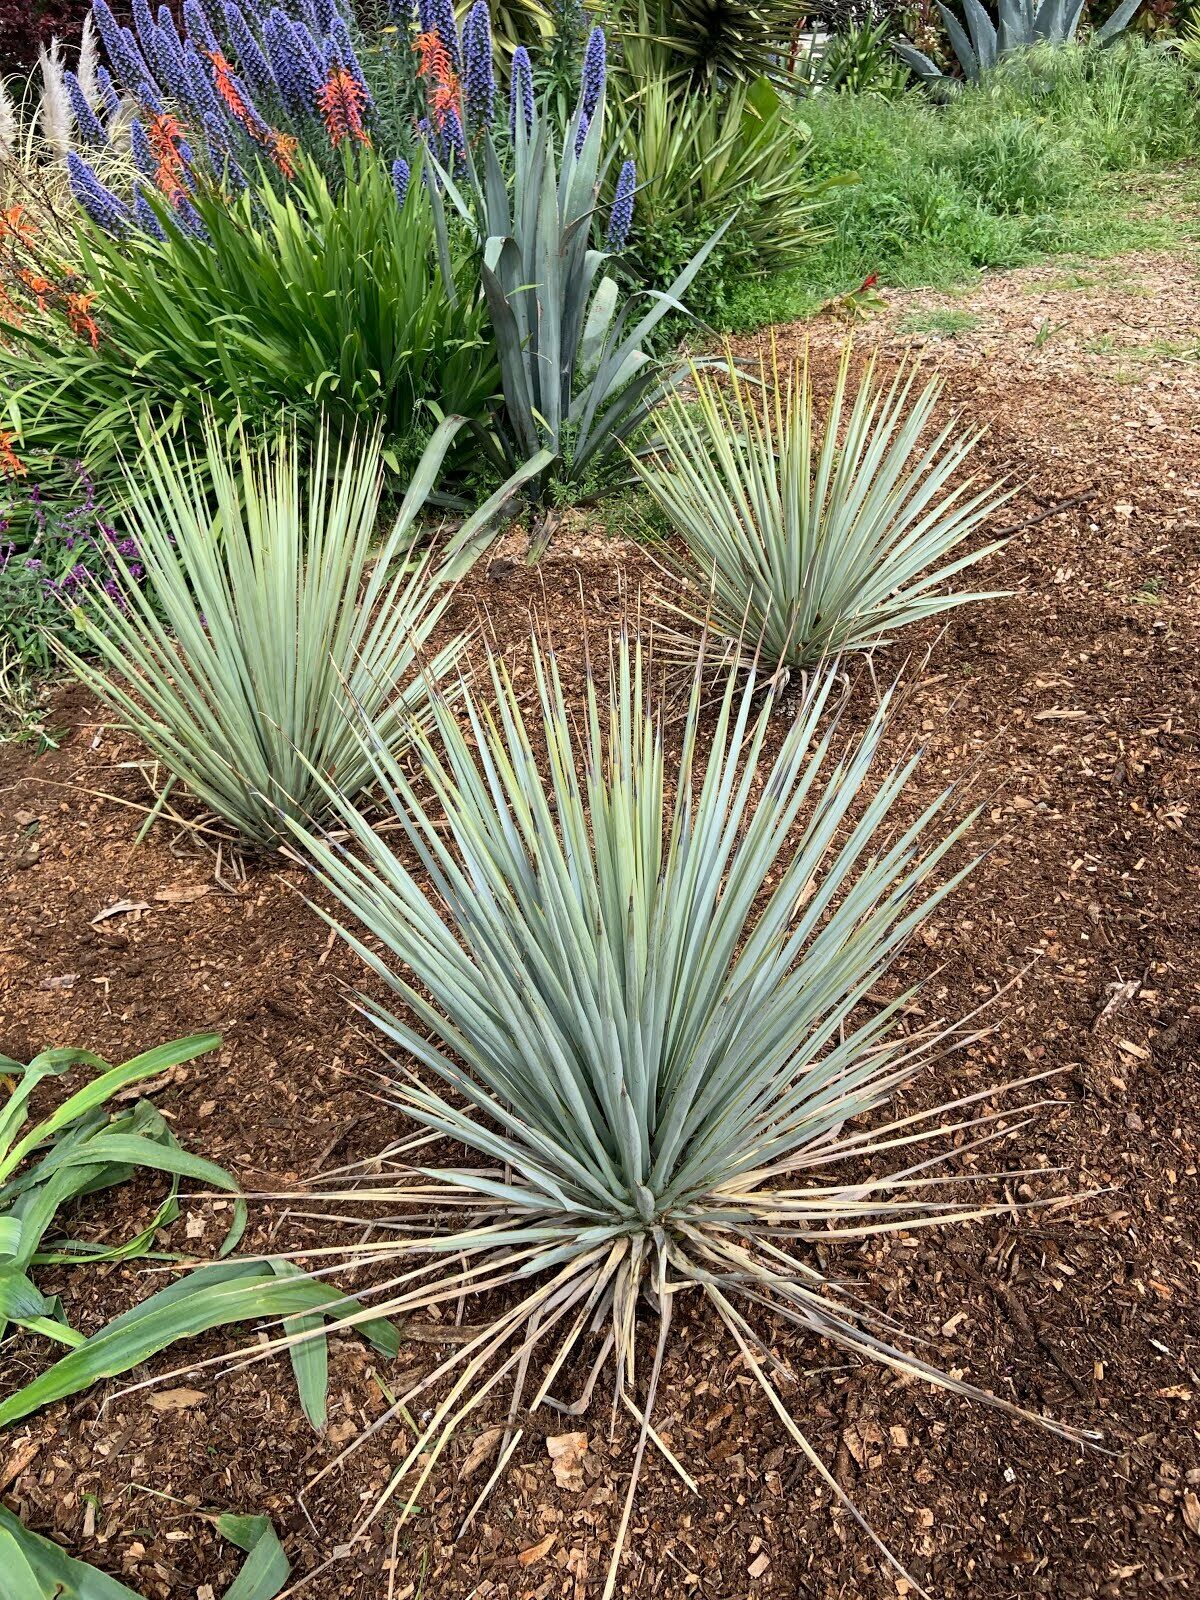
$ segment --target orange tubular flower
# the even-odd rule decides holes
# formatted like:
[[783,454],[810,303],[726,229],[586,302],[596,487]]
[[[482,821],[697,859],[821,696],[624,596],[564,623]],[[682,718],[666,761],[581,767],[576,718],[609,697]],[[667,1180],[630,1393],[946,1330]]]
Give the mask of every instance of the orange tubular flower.
[[70,327],[77,337],[87,339],[93,349],[97,348],[99,343],[99,331],[90,309],[95,299],[95,293],[70,292],[66,295],[65,301]]
[[236,120],[256,138],[258,138],[259,120],[245,100],[234,80],[234,68],[220,50],[206,53],[214,69],[215,87],[220,97]]
[[157,112],[149,117],[146,124],[148,142],[156,160],[155,183],[164,196],[174,204],[184,193],[183,177],[184,164],[178,148],[182,135],[181,125],[175,117]]
[[283,177],[289,181],[295,176],[295,166],[292,159],[298,147],[298,141],[295,137],[272,129],[269,136],[268,149],[272,160]]
[[412,48],[419,56],[418,76],[426,80],[434,121],[440,131],[448,110],[453,110],[462,118],[460,83],[440,36],[437,32],[419,33]]
[[317,94],[318,106],[334,149],[350,137],[369,147],[371,142],[363,123],[363,113],[366,101],[365,91],[351,74],[339,68],[334,68]]
[[17,244],[32,244],[36,230],[26,219],[27,214],[22,206],[14,205],[0,212],[0,241],[12,238]]
[[39,311],[46,311],[46,297],[54,288],[53,282],[29,268],[22,268],[16,274],[17,278],[34,298]]
[[26,466],[17,455],[13,446],[13,435],[5,430],[0,429],[0,471],[10,480],[26,474]]

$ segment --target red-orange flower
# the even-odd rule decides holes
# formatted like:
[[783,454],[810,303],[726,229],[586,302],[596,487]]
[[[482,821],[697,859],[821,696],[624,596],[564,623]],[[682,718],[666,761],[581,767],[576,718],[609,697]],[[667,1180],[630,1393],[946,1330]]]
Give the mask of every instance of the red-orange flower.
[[71,292],[64,297],[70,326],[77,337],[87,339],[94,350],[99,345],[99,331],[90,309],[95,299],[95,293]]
[[440,35],[436,32],[419,33],[412,48],[419,56],[418,76],[426,80],[434,122],[440,131],[448,111],[453,110],[461,117],[461,93],[459,80]]
[[0,429],[0,471],[7,477],[11,479],[24,475],[27,470],[25,465],[17,455],[13,446],[13,435],[5,430]]
[[363,123],[363,113],[366,102],[366,90],[351,74],[340,68],[334,68],[317,94],[318,104],[328,135],[335,149],[345,140],[352,138],[368,147],[371,142]]
[[0,213],[0,241],[12,237],[20,244],[31,244],[36,230],[31,223],[25,221],[27,214],[21,205],[13,205]]
[[295,166],[292,159],[298,147],[298,141],[296,137],[271,129],[268,140],[268,149],[272,160],[283,177],[290,181],[295,175]]
[[213,52],[206,52],[213,67],[216,90],[236,120],[257,138],[260,120],[246,100],[234,79],[234,68],[220,50]]
[[46,297],[54,288],[52,281],[37,273],[32,268],[22,268],[17,273],[17,278],[35,299],[39,311],[46,311]]
[[161,193],[174,204],[185,193],[183,181],[184,163],[178,147],[182,138],[182,127],[175,117],[164,113],[153,113],[146,123],[148,141],[156,161],[155,182]]

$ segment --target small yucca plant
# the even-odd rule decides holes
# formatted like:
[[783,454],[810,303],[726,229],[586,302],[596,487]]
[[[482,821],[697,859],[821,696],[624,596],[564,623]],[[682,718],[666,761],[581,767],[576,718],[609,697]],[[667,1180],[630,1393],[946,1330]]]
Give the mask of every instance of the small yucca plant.
[[[403,1259],[379,1314],[402,1315],[507,1288],[505,1308],[402,1398],[400,1408],[432,1389],[437,1396],[397,1473],[408,1515],[455,1428],[507,1376],[535,1410],[569,1358],[587,1356],[593,1378],[612,1361],[619,1393],[643,1422],[617,1552],[626,1529],[645,1446],[676,1293],[703,1294],[801,1448],[833,1484],[775,1386],[787,1369],[752,1326],[762,1309],[851,1351],[963,1394],[977,1392],[896,1346],[899,1330],[828,1278],[814,1246],[984,1214],[952,1188],[955,1134],[973,1128],[968,1145],[1002,1136],[995,1118],[973,1108],[983,1094],[911,1114],[888,1105],[953,1029],[913,1035],[900,1028],[908,993],[882,1003],[873,992],[901,944],[969,869],[941,870],[967,822],[944,829],[945,793],[903,825],[893,809],[916,765],[913,757],[867,782],[887,721],[887,697],[861,738],[835,759],[826,715],[833,675],[813,685],[773,757],[766,757],[772,697],[730,680],[718,710],[705,712],[696,673],[677,759],[669,756],[640,647],[616,648],[607,707],[591,679],[579,734],[552,657],[535,648],[532,713],[500,660],[491,658],[494,710],[468,686],[452,705],[435,694],[430,728],[416,731],[406,770],[366,727],[362,740],[405,842],[398,854],[346,798],[336,803],[351,849],[292,824],[308,858],[359,927],[342,933],[400,1003],[362,1002],[379,1028],[423,1073],[399,1065],[399,1104],[426,1131],[385,1155],[400,1181],[355,1189],[354,1200],[409,1208],[392,1243],[375,1242],[349,1260]],[[416,1168],[433,1137],[445,1136],[478,1159],[458,1169]],[[658,1345],[648,1380],[635,1373],[636,1328],[645,1314],[658,1318]],[[874,1158],[913,1147],[920,1154],[888,1175]]]
[[773,668],[804,669],[845,650],[870,649],[905,625],[990,594],[944,591],[949,581],[999,547],[992,544],[955,555],[964,542],[1013,492],[969,478],[950,486],[980,436],[951,419],[926,438],[942,388],[936,377],[917,390],[918,364],[903,362],[890,382],[877,378],[873,357],[851,395],[851,344],[845,345],[828,409],[818,423],[808,356],[783,376],[775,349],[755,380],[730,361],[727,369],[694,373],[694,399],[671,396],[660,417],[659,459],[632,463],[654,501],[686,545],[691,561],[672,563],[694,596],[677,609],[688,620],[723,638],[739,658],[758,657]]
[[[411,557],[414,526],[460,418],[439,429],[422,458],[392,531],[374,548],[382,471],[378,441],[352,444],[339,454],[323,430],[310,457],[293,435],[257,447],[208,425],[200,454],[143,430],[138,468],[127,472],[126,539],[113,544],[120,577],[75,619],[102,665],[63,649],[77,674],[201,802],[253,844],[276,845],[287,817],[319,817],[327,812],[325,779],[349,797],[371,781],[372,766],[343,710],[347,700],[363,708],[388,746],[403,742],[414,720],[425,714],[429,680],[448,672],[461,656],[462,638],[426,656],[426,649],[450,596],[444,577]],[[505,486],[459,533],[459,548],[496,510]]]

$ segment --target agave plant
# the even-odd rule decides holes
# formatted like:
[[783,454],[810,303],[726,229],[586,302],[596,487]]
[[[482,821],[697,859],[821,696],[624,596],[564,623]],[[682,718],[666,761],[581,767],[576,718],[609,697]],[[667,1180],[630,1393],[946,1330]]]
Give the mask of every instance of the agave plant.
[[[486,1325],[398,1400],[405,1417],[427,1411],[391,1486],[404,1480],[407,1516],[456,1428],[505,1378],[513,1382],[512,1412],[543,1405],[569,1357],[592,1365],[578,1413],[607,1362],[640,1429],[620,1537],[627,1526],[651,1420],[677,1294],[701,1294],[803,1451],[834,1484],[773,1382],[787,1364],[753,1329],[760,1309],[862,1356],[965,1395],[979,1392],[901,1348],[896,1324],[851,1298],[810,1246],[982,1215],[969,1193],[952,1199],[942,1167],[962,1129],[969,1143],[1001,1136],[973,1097],[914,1114],[888,1106],[946,1034],[910,1034],[899,1026],[909,993],[881,1002],[874,990],[903,942],[971,867],[942,871],[967,822],[945,826],[946,794],[900,826],[893,811],[915,767],[915,757],[867,783],[888,719],[888,696],[859,740],[832,760],[831,674],[812,686],[773,758],[766,757],[772,695],[731,678],[711,717],[695,675],[677,761],[669,759],[649,665],[625,637],[616,646],[607,705],[591,677],[579,734],[552,656],[534,647],[535,709],[497,658],[490,660],[494,710],[467,685],[454,706],[437,696],[431,726],[414,734],[415,774],[362,729],[404,845],[395,850],[347,798],[336,803],[353,850],[292,824],[307,857],[356,922],[341,932],[399,1003],[362,1000],[383,1035],[423,1072],[397,1062],[397,1099],[424,1132],[386,1153],[402,1179],[355,1189],[353,1203],[401,1207],[401,1218],[370,1258],[398,1260],[387,1314],[511,1290]],[[467,1148],[469,1164],[436,1170],[410,1165],[434,1136]],[[645,1316],[657,1319],[657,1347],[648,1377],[635,1369],[636,1333]],[[921,1154],[890,1175],[869,1158],[913,1146]],[[869,1130],[851,1120],[876,1111]]]
[[431,152],[436,182],[477,232],[482,254],[482,281],[498,349],[504,398],[504,444],[510,464],[525,461],[543,447],[558,458],[553,472],[561,484],[599,488],[622,458],[620,445],[643,429],[652,407],[686,375],[683,367],[661,364],[644,349],[647,339],[665,316],[683,309],[681,300],[728,225],[728,218],[696,253],[666,291],[625,295],[607,263],[629,234],[636,174],[628,163],[612,204],[604,249],[594,248],[592,236],[599,191],[616,152],[604,145],[605,102],[602,35],[594,29],[581,95],[564,135],[560,162],[556,158],[552,122],[535,104],[530,81],[516,71],[513,81],[511,192],[492,127],[482,128],[475,156],[464,144],[453,152],[455,175]]
[[[324,808],[323,776],[334,776],[347,792],[359,792],[372,770],[341,709],[344,697],[368,710],[384,741],[398,744],[425,710],[429,683],[457,663],[465,641],[456,638],[424,658],[449,598],[446,576],[411,558],[414,524],[461,419],[440,426],[420,461],[392,530],[374,550],[381,477],[378,439],[337,451],[322,429],[309,462],[294,436],[256,447],[236,431],[231,442],[209,422],[200,454],[142,429],[140,468],[126,471],[130,554],[114,546],[120,574],[109,593],[95,589],[93,610],[75,609],[75,625],[100,659],[100,666],[64,645],[61,650],[79,676],[202,803],[253,844],[269,848],[279,841],[284,816],[303,817]],[[492,497],[459,531],[455,554],[468,554],[473,533],[486,525],[519,483],[517,478]]]
[[926,437],[941,391],[936,377],[917,390],[918,363],[902,363],[890,382],[878,380],[872,356],[851,396],[852,343],[846,342],[826,415],[817,427],[809,357],[781,376],[775,349],[755,382],[731,364],[719,374],[696,373],[694,398],[686,406],[673,397],[660,424],[661,461],[634,464],[638,475],[688,549],[688,561],[668,560],[695,599],[674,608],[685,620],[723,638],[736,659],[761,659],[773,668],[804,670],[845,650],[870,649],[907,624],[998,592],[944,592],[949,581],[999,548],[998,542],[953,554],[1014,491],[966,478],[949,487],[980,438],[952,417],[931,437]]
[[[965,78],[973,83],[1015,51],[1042,43],[1057,45],[1073,43],[1082,13],[1084,0],[998,0],[997,22],[993,22],[981,0],[962,0],[965,25],[939,0],[934,1]],[[897,40],[893,47],[923,83],[945,85],[949,82],[930,58],[906,40]],[[1123,31],[1139,9],[1142,0],[1124,0],[1093,34],[1100,43],[1107,43]]]

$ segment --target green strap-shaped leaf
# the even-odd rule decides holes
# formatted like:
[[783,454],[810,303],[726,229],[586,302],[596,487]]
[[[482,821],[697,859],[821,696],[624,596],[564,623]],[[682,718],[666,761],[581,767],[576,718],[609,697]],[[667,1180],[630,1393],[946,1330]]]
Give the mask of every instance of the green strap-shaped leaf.
[[[342,1319],[362,1311],[360,1303],[307,1278],[293,1280],[277,1277],[269,1263],[261,1262],[215,1263],[185,1275],[116,1319],[0,1404],[0,1428],[8,1426],[43,1406],[113,1376],[123,1374],[171,1344],[226,1324],[316,1312]],[[393,1357],[399,1348],[399,1334],[385,1319],[369,1319],[361,1324],[361,1332],[384,1356]]]
[[[0,1600],[140,1600],[136,1592],[87,1563],[70,1556],[54,1542],[26,1528],[13,1513],[0,1504]],[[216,1526],[221,1535],[247,1553],[247,1559],[224,1600],[272,1600],[286,1584],[291,1568],[270,1519],[265,1516],[226,1514],[216,1517]]]

